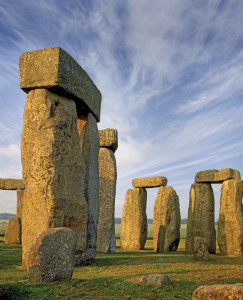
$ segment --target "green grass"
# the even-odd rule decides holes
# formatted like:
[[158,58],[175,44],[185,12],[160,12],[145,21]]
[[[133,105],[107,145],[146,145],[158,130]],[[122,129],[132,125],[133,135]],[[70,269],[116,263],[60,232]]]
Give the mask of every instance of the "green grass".
[[[201,285],[243,282],[243,258],[236,258],[224,257],[217,255],[210,255],[211,260],[208,262],[199,262],[194,260],[192,255],[184,252],[185,238],[182,239],[177,252],[163,253],[156,253],[152,251],[152,240],[150,236],[146,243],[145,250],[133,252],[134,251],[124,251],[119,248],[120,242],[119,238],[116,239],[117,245],[117,252],[113,254],[98,254],[95,261],[88,266],[75,268],[73,275],[72,280],[45,284],[40,283],[30,284],[28,281],[28,276],[26,271],[19,268],[21,264],[21,246],[15,246],[5,245],[2,237],[0,240],[0,298],[11,299],[191,299],[192,292]],[[160,273],[168,275],[172,281],[171,285],[159,288],[137,284],[140,276],[153,273]],[[181,230],[185,230],[184,225]]]

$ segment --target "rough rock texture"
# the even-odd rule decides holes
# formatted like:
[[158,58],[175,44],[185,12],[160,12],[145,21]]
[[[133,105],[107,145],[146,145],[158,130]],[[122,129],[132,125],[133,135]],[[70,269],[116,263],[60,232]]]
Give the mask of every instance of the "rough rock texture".
[[242,256],[243,251],[242,246],[243,248],[243,233],[242,214],[241,210],[242,206],[242,188],[241,181],[237,180],[229,180],[224,182],[221,189],[220,210],[219,214],[218,235],[218,241],[220,254],[223,255],[239,257]]
[[15,216],[16,217],[12,217],[8,222],[5,232],[5,244],[21,244],[21,220],[19,217]]
[[28,92],[24,113],[24,124],[22,133],[21,150],[21,155],[23,170],[23,179],[25,187],[24,202],[22,217],[22,267],[26,267],[26,258],[31,246],[42,231],[57,227],[68,227],[76,231],[78,235],[77,248],[75,254],[76,260],[76,264],[80,265],[85,263],[86,250],[87,204],[84,195],[84,165],[81,153],[80,145],[80,141],[77,128],[77,115],[75,102],[71,99],[57,95],[45,89],[38,89]]
[[71,279],[75,264],[74,255],[76,247],[77,239],[77,234],[72,230],[68,228],[52,228],[41,233],[31,247],[28,256],[27,270],[29,271],[29,278],[30,282],[51,282],[55,281]]
[[195,260],[206,261],[210,260],[209,256],[208,247],[208,241],[201,237],[198,236],[194,237],[194,256]]
[[23,180],[21,179],[0,179],[0,190],[12,190],[23,189],[25,188],[23,182]]
[[180,212],[179,199],[175,191],[172,187],[163,187],[163,186],[159,188],[157,196],[155,201],[153,215],[153,244],[155,251],[161,251],[162,246],[158,246],[158,238],[160,227],[161,225],[165,226],[164,245],[164,251],[176,251],[178,247],[180,239],[180,225],[181,221]]
[[80,140],[80,145],[84,162],[85,170],[85,198],[87,202],[88,206],[87,229],[87,239],[86,260],[94,260],[96,253],[97,229],[98,218],[99,212],[99,171],[98,166],[99,144],[99,138],[97,124],[95,119],[93,115],[91,113],[83,115],[84,116],[79,115],[77,124]]
[[167,275],[161,274],[151,274],[147,275],[141,277],[140,283],[147,285],[153,285],[158,287],[166,285],[171,284],[171,280],[170,279]]
[[110,128],[103,130],[99,130],[99,137],[100,147],[105,147],[109,148],[115,152],[117,150],[118,146],[118,133],[116,129],[108,129]]
[[115,252],[115,235],[114,212],[115,205],[116,183],[117,176],[116,161],[115,156],[113,151],[107,148],[100,148],[99,155],[99,178],[100,182],[99,201],[99,215],[98,222],[97,245],[97,251],[105,253]]
[[243,283],[237,283],[235,284],[221,284],[205,286],[201,286],[196,289],[193,293],[192,298],[192,300],[227,300],[232,299],[239,300],[243,299]]
[[30,52],[24,53],[20,56],[19,66],[20,74],[20,88],[27,92],[33,89],[42,88],[48,88],[58,94],[65,95],[75,100],[77,104],[77,109],[83,110],[84,105],[92,112],[98,121],[100,120],[101,93],[85,71],[68,53],[59,47],[55,47],[51,48],[47,48]]
[[198,183],[221,183],[224,181],[232,179],[239,180],[241,180],[241,176],[239,171],[228,168],[224,168],[226,169],[216,170],[207,170],[198,172],[195,177],[195,182]]
[[216,253],[216,234],[214,224],[214,196],[212,188],[209,183],[196,183],[191,185],[190,196],[188,214],[188,220],[186,241],[185,248],[187,252],[194,252],[194,237],[199,236],[206,239],[208,242],[208,249],[209,253]]
[[165,244],[166,231],[166,227],[162,225],[160,225],[157,239],[157,249],[156,247],[157,252],[161,253],[164,252]]
[[140,250],[144,249],[144,246],[146,242],[147,236],[147,217],[146,213],[147,195],[147,191],[143,188],[136,188],[134,189],[129,189],[126,194],[125,202],[123,210],[121,225],[121,232],[120,236],[121,246],[122,249],[131,250]]
[[22,190],[18,189],[17,192],[17,209],[16,216],[20,218],[21,220],[22,218],[22,211],[23,207],[24,195],[24,190]]
[[132,180],[132,185],[136,188],[150,188],[155,187],[166,186],[167,184],[167,178],[160,176],[156,176],[154,177],[150,177],[136,178]]

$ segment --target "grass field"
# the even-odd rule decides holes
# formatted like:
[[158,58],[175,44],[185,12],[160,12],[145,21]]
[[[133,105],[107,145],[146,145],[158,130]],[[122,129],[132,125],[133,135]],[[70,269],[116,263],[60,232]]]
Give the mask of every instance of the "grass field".
[[[113,254],[97,254],[96,260],[86,267],[81,267],[75,268],[73,275],[72,280],[46,284],[38,283],[33,284],[28,283],[28,276],[26,271],[20,269],[21,261],[21,246],[11,246],[3,244],[3,237],[0,237],[0,298],[7,299],[191,299],[192,292],[201,285],[243,282],[243,258],[237,258],[223,257],[218,255],[210,255],[211,260],[207,262],[199,262],[194,260],[193,255],[184,252],[184,248],[185,238],[181,239],[178,251],[173,253],[156,253],[152,251],[151,227],[150,234],[144,250],[134,252],[121,250],[119,246],[120,242],[119,238],[116,239],[117,245],[117,252]],[[160,273],[168,275],[172,279],[172,284],[161,288],[137,284],[140,276],[153,273]],[[185,226],[182,226],[182,236],[184,237]],[[115,226],[117,230],[116,235],[119,236],[119,226]]]

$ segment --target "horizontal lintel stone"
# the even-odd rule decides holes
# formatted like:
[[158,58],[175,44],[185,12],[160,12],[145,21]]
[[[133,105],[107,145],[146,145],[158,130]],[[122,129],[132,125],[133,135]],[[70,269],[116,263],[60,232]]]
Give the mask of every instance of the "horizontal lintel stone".
[[21,179],[0,179],[0,190],[15,190],[22,189],[22,191],[25,187],[24,188],[23,180]]
[[106,128],[108,129],[100,130],[99,131],[99,139],[100,147],[102,147],[109,148],[115,152],[117,150],[118,146],[118,132],[116,129],[112,129]]
[[207,170],[198,172],[195,177],[195,182],[198,183],[221,183],[227,180],[231,180],[232,179],[237,180],[241,180],[241,176],[239,171],[229,168],[224,168],[226,169],[217,170],[211,169],[213,170]]
[[59,47],[53,47],[24,53],[20,57],[19,65],[20,75],[20,88],[27,92],[28,92],[32,89],[42,88],[46,88],[56,93],[72,98],[76,101],[77,107],[85,105],[94,115],[98,123],[100,120],[101,96],[100,92],[92,80],[83,68],[65,51]]
[[162,176],[155,176],[153,177],[148,177],[136,178],[132,180],[132,183],[133,187],[138,188],[151,188],[155,187],[166,186],[167,184],[167,178]]

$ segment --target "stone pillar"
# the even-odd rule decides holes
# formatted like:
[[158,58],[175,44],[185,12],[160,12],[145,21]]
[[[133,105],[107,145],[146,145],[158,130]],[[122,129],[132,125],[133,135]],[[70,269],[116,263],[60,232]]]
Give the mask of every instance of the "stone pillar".
[[97,245],[97,252],[107,253],[116,252],[115,237],[115,227],[114,218],[116,186],[117,174],[116,161],[114,153],[118,146],[118,135],[117,130],[113,129],[107,129],[103,130],[99,130],[100,151],[99,152],[99,178],[100,182],[99,201],[99,217],[98,222]]
[[207,183],[196,183],[192,184],[190,192],[190,199],[188,213],[188,220],[186,241],[185,250],[188,252],[194,252],[194,237],[198,236],[204,238],[208,241],[209,248],[208,249],[209,253],[216,253],[216,234],[214,224],[214,196],[211,184]]
[[86,73],[70,55],[58,47],[34,51],[22,54],[20,58],[20,87],[28,93],[26,101],[21,146],[21,156],[23,168],[23,178],[25,189],[22,217],[22,233],[23,257],[22,266],[26,268],[26,259],[31,246],[42,231],[57,227],[68,227],[76,232],[78,237],[75,255],[76,266],[85,264],[86,258],[87,205],[85,198],[85,167],[81,152],[80,141],[77,126],[77,114],[89,111],[93,113],[97,121],[99,121],[101,98],[100,92]]
[[[180,225],[181,221],[180,212],[179,200],[178,196],[175,191],[171,186],[167,187],[161,186],[159,189],[156,200],[155,201],[153,215],[153,244],[155,251],[160,252],[164,249],[164,251],[176,251],[178,247],[180,239]],[[159,235],[164,237],[165,240],[160,242],[165,245],[163,246],[158,245],[158,241]],[[159,233],[161,226],[165,226],[165,230],[164,234]]]
[[127,190],[126,197],[123,212],[121,224],[121,232],[120,236],[121,246],[122,249],[131,250],[140,250],[144,249],[147,237],[147,217],[146,212],[147,196],[147,192],[145,188],[135,188]]
[[80,145],[84,162],[85,168],[85,198],[87,202],[88,207],[87,230],[87,237],[86,241],[87,243],[86,258],[88,261],[94,259],[96,255],[97,228],[99,210],[99,171],[98,166],[99,144],[99,138],[97,124],[96,120],[90,112],[86,114],[78,116],[78,121],[77,125],[80,139]]
[[223,255],[238,257],[242,256],[243,247],[242,216],[242,185],[240,180],[228,180],[223,182],[221,190],[220,209],[219,215],[218,234],[218,241],[220,254]]
[[21,220],[19,217],[15,216],[8,221],[8,223],[5,232],[5,244],[21,244]]
[[18,189],[17,192],[17,205],[16,216],[20,218],[21,220],[22,218],[22,211],[23,207],[24,195],[24,190]]

